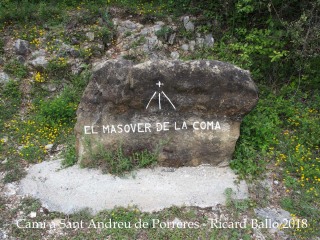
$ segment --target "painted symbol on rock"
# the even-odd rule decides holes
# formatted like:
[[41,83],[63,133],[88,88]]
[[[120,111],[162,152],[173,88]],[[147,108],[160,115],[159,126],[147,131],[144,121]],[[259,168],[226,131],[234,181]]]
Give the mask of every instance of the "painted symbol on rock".
[[[161,95],[162,95],[168,100],[172,107],[176,110],[176,108],[167,95],[162,91],[161,92],[159,91],[155,91],[151,98],[150,99],[146,107],[147,110],[151,102],[156,96],[157,94],[158,96],[158,100],[159,108],[161,111]],[[159,82],[155,84],[160,88],[164,85],[164,84],[159,81]]]

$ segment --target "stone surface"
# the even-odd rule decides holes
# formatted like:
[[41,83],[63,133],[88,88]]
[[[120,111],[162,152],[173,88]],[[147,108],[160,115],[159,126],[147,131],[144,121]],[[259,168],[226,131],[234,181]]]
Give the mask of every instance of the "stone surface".
[[195,50],[196,42],[193,40],[189,42],[189,45],[190,51],[194,51]]
[[195,27],[193,23],[191,21],[189,17],[190,16],[186,16],[184,17],[183,18],[183,22],[184,26],[187,31],[194,31]]
[[169,37],[168,39],[168,43],[171,45],[173,45],[175,41],[176,35],[176,33],[172,33]]
[[182,50],[184,51],[188,51],[189,49],[189,45],[187,44],[183,44],[181,47]]
[[179,53],[175,51],[173,52],[171,52],[170,56],[172,57],[170,58],[177,60],[179,57]]
[[51,150],[53,146],[53,144],[48,144],[46,145],[45,146],[46,151],[47,150]]
[[69,214],[85,208],[91,209],[93,213],[107,209],[112,209],[116,206],[126,207],[136,205],[140,210],[148,212],[157,211],[173,206],[187,206],[210,207],[220,204],[224,205],[226,200],[225,193],[225,189],[230,188],[235,192],[234,199],[244,199],[248,197],[248,188],[243,180],[237,186],[234,182],[237,178],[230,168],[220,168],[208,166],[186,167],[176,169],[160,167],[152,169],[140,169],[131,176],[126,176],[122,178],[107,174],[102,174],[99,170],[83,169],[76,165],[69,168],[61,169],[61,163],[58,159],[54,161],[46,161],[31,167],[28,171],[26,178],[22,179],[19,186],[19,193],[30,195],[41,200],[42,204],[50,211],[57,211]]
[[19,63],[24,64],[26,62],[26,58],[24,56],[20,55],[19,54],[16,58],[18,62],[21,62]]
[[249,72],[227,63],[206,60],[185,62],[177,61],[161,61],[147,62],[135,65],[131,61],[123,60],[111,60],[96,65],[92,78],[85,91],[77,112],[77,121],[75,129],[77,141],[76,147],[80,162],[86,165],[92,161],[90,153],[94,152],[98,145],[102,145],[108,151],[114,150],[121,145],[126,154],[146,149],[155,152],[158,156],[159,164],[163,166],[179,167],[184,166],[195,166],[206,163],[216,166],[223,166],[227,165],[232,156],[236,142],[239,136],[239,130],[242,117],[254,107],[258,99],[257,89],[250,77]]
[[48,60],[44,57],[46,56],[40,56],[34,59],[35,60],[30,61],[30,63],[35,69],[40,70],[44,69],[46,68],[48,64]]
[[125,20],[127,21],[122,22],[123,26],[124,27],[128,29],[129,29],[133,30],[137,28],[137,25],[133,22],[129,20]]
[[87,37],[89,41],[93,41],[95,37],[94,33],[92,32],[88,32],[86,33],[86,37]]
[[149,49],[149,51],[154,49],[158,47],[161,47],[162,44],[161,43],[158,39],[157,36],[154,36],[150,37],[146,37],[146,44],[143,46],[145,46],[145,50],[148,51]]
[[45,84],[41,84],[43,85],[41,87],[45,90],[51,92],[55,92],[57,89],[57,85],[53,83],[49,83]]
[[9,75],[4,72],[0,72],[0,84],[7,84],[5,83],[9,82],[10,79]]
[[278,234],[285,234],[281,231],[279,226],[282,224],[287,225],[288,221],[290,221],[291,217],[290,213],[289,212],[282,209],[277,209],[268,207],[266,208],[254,209],[254,211],[258,217],[262,218],[264,220],[266,219],[269,223],[268,231],[272,233],[278,232]]
[[24,40],[18,39],[17,39],[14,44],[14,46],[16,54],[21,55],[27,55],[29,51],[29,42]]
[[196,45],[200,48],[202,48],[204,45],[204,38],[198,37],[196,39]]
[[213,47],[214,43],[214,39],[211,33],[209,34],[207,34],[204,39],[204,45],[208,47]]
[[46,51],[43,49],[42,49],[32,52],[31,56],[32,58],[36,58],[40,56],[46,56]]

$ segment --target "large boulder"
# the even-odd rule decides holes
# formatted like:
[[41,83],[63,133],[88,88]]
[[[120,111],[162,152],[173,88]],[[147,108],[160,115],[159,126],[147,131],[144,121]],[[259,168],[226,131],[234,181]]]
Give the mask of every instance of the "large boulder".
[[202,164],[210,164],[216,166],[226,166],[232,157],[239,134],[241,120],[256,104],[258,100],[258,91],[248,72],[228,63],[204,60],[183,62],[178,60],[166,61],[147,62],[135,65],[131,61],[123,60],[113,61],[107,61],[96,66],[91,80],[84,93],[77,112],[77,121],[75,129],[77,140],[76,147],[80,162],[85,165],[95,160],[90,157],[95,149],[102,146],[106,151],[113,151],[119,147],[123,148],[124,153],[131,153],[145,149],[157,153],[159,165],[172,167],[189,166],[196,166]]

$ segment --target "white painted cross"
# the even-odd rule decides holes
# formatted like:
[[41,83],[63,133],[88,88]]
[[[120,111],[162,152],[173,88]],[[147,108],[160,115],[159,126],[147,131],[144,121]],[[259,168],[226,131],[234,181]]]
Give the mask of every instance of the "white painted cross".
[[[161,94],[166,98],[175,110],[176,110],[176,109],[174,105],[165,93],[162,91],[160,92],[159,90],[158,95],[158,99],[159,109],[161,109]],[[156,90],[150,99],[146,107],[146,110],[149,106],[149,105],[153,99],[156,95],[157,91]],[[159,81],[159,82],[155,84],[158,86],[159,86],[159,88],[164,85],[164,84]]]
[[155,84],[159,86],[160,89],[161,85],[165,85],[159,81],[159,82]]

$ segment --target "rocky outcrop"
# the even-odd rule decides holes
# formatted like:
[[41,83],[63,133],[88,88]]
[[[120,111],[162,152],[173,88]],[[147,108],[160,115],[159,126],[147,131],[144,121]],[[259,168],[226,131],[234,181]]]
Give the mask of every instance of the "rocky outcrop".
[[123,60],[107,61],[96,66],[93,76],[85,91],[77,112],[77,123],[75,129],[77,137],[77,152],[81,163],[86,164],[93,160],[90,156],[98,146],[110,151],[121,146],[125,153],[131,154],[136,151],[146,149],[157,154],[160,165],[176,167],[185,166],[194,166],[207,163],[216,166],[227,165],[232,156],[236,142],[239,136],[240,123],[244,115],[254,107],[258,99],[257,89],[248,72],[230,64],[217,61],[191,61],[187,62],[175,61],[165,61],[147,62],[135,65],[131,61]]

